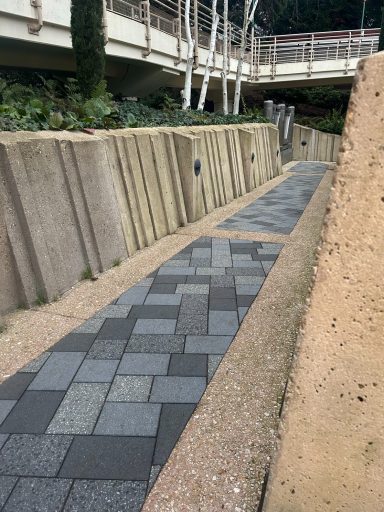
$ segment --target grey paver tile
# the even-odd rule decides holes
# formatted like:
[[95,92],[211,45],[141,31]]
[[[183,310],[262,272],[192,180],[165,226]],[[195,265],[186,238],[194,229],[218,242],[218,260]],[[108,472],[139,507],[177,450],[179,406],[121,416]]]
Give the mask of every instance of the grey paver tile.
[[10,475],[52,477],[56,475],[72,442],[73,436],[53,435],[42,435],[16,434],[10,436],[7,442],[0,452],[0,475]]
[[146,437],[152,437],[156,436],[161,408],[161,404],[139,403],[121,403],[109,402],[105,404],[95,429],[95,435],[102,435],[129,436]]
[[210,310],[227,311],[236,311],[237,309],[237,304],[235,299],[219,298],[211,298],[209,305]]
[[164,404],[162,408],[158,434],[156,444],[153,463],[157,465],[161,465],[165,464],[169,456],[192,414],[196,404],[187,404]]
[[148,399],[153,379],[151,376],[117,375],[114,380],[107,398],[107,401],[121,402],[146,402]]
[[94,382],[97,383],[110,382],[112,381],[119,363],[119,360],[97,360],[85,359],[74,378],[74,382],[86,382],[90,383]]
[[238,267],[234,268],[227,268],[226,271],[227,276],[228,275],[241,276],[256,276],[265,277],[265,274],[263,270],[259,268],[249,267]]
[[147,277],[145,278],[144,278],[135,285],[138,286],[145,287],[149,287],[153,284],[154,278],[155,277]]
[[197,403],[200,399],[205,390],[206,384],[206,379],[203,377],[195,377],[155,376],[151,392],[150,402],[163,403]]
[[61,404],[47,429],[47,434],[91,434],[109,389],[109,384],[103,383],[73,383],[66,394]]
[[[139,306],[133,306],[129,316],[129,319],[139,318],[144,319],[176,319],[178,315],[179,311],[179,305],[141,305]],[[149,294],[148,298],[149,297],[153,294]]]
[[197,295],[209,294],[209,288],[210,288],[208,284],[178,284],[176,288],[176,293],[181,294],[199,294]]
[[265,279],[265,277],[257,276],[235,276],[235,284],[238,285],[262,285]]
[[237,297],[237,301],[238,307],[247,307],[251,306],[255,298],[255,296],[253,295],[238,295]]
[[188,276],[184,275],[161,275],[156,277],[153,284],[155,285],[160,284],[176,284],[185,283],[187,279]]
[[0,400],[0,423],[1,425],[17,402],[17,400]]
[[[176,284],[174,283],[166,283],[162,284],[154,283],[151,288],[150,290],[150,294],[175,294],[176,288]],[[186,276],[183,277],[186,279]]]
[[234,278],[233,276],[225,275],[214,275],[210,277],[211,281],[211,286],[214,287],[233,287],[234,285]]
[[19,399],[35,376],[35,374],[25,373],[17,373],[6,380],[0,385],[0,400],[15,400]]
[[239,321],[242,322],[244,318],[247,313],[249,308],[247,307],[239,307],[238,309]]
[[186,260],[184,260],[170,259],[161,266],[164,267],[185,267],[186,265]]
[[174,334],[176,326],[176,320],[164,319],[138,319],[133,330],[133,334]]
[[[76,436],[60,471],[59,476],[64,478],[122,480],[145,480],[149,478],[154,448],[155,439],[151,437],[135,437],[101,436]],[[114,404],[106,404],[110,406]]]
[[265,273],[268,274],[272,268],[274,263],[273,261],[263,261],[261,262]]
[[180,314],[177,323],[176,330],[176,334],[187,335],[202,335],[207,334],[207,322],[208,318],[206,314],[202,315],[192,313],[190,314]]
[[196,274],[199,275],[225,275],[226,273],[226,269],[217,267],[216,268],[206,267],[200,267],[196,268]]
[[132,335],[126,347],[126,352],[151,353],[179,353],[183,352],[184,346],[184,336],[176,335]]
[[120,359],[122,355],[127,344],[127,342],[122,340],[96,340],[89,351],[87,355],[87,359],[100,360],[116,360]]
[[210,259],[212,253],[211,248],[193,248],[192,251],[192,258],[206,258]]
[[248,261],[252,260],[252,256],[251,253],[247,253],[249,254],[232,254],[233,263],[235,264],[235,261],[240,261],[238,260],[244,261],[245,259],[245,261],[249,260]]
[[13,489],[17,481],[17,477],[9,476],[0,476],[0,508],[2,508],[4,504],[5,504]]
[[187,336],[185,346],[185,353],[217,354],[224,354],[227,350],[231,343],[233,338],[232,336],[215,336],[211,335],[209,336]]
[[179,294],[156,294],[152,293],[147,296],[146,302],[145,300],[145,305],[180,305],[182,296]]
[[122,304],[129,305],[138,305],[143,304],[147,295],[149,291],[149,286],[136,286],[131,288],[127,291],[121,295],[116,304],[118,305]]
[[187,276],[187,280],[186,283],[189,284],[210,284],[210,276],[200,275],[195,275],[191,276]]
[[24,372],[29,373],[34,373],[38,372],[50,356],[51,352],[44,352],[39,356],[25,366],[18,372],[22,373]]
[[235,288],[233,287],[211,287],[210,300],[215,299],[235,299],[236,297]]
[[256,296],[260,290],[261,286],[262,285],[237,285],[236,288],[236,294],[239,295],[251,295]]
[[21,433],[40,434],[44,433],[65,394],[63,391],[26,391],[17,403],[0,428],[0,432],[9,433]]
[[186,267],[160,267],[158,273],[159,276],[164,275],[194,275],[195,271],[194,267],[184,266]]
[[61,512],[73,481],[68,479],[46,478],[21,478],[16,485],[4,509],[4,512],[29,512],[33,511],[46,512]]
[[173,376],[199,376],[203,377],[207,376],[207,356],[203,354],[172,354],[170,363],[168,375]]
[[223,356],[219,355],[209,355],[208,358],[208,381],[210,381],[214,375],[221,361]]
[[101,328],[106,318],[94,317],[85,322],[81,325],[72,331],[75,333],[92,333],[97,334]]
[[30,390],[48,390],[57,391],[66,390],[69,386],[73,378],[81,364],[86,354],[82,352],[54,352],[50,357],[39,372],[38,372],[28,388]]
[[145,497],[146,487],[146,482],[134,481],[102,480],[79,480],[74,483],[63,512],[139,512],[142,506]]
[[194,294],[190,295],[183,295],[180,311],[180,315],[207,315],[208,307],[208,295],[201,295]]
[[132,306],[130,305],[109,305],[107,306],[106,306],[95,314],[95,317],[100,318],[127,318],[128,315]]
[[235,268],[240,268],[238,267],[245,268],[250,268],[250,267],[262,269],[262,266],[260,261],[248,260],[241,260],[239,261],[234,261],[233,266]]
[[208,333],[211,335],[232,335],[236,334],[239,326],[238,317],[237,311],[210,311],[208,321]]
[[167,375],[170,358],[170,354],[146,353],[130,353],[128,354],[124,354],[117,371],[118,374],[135,375]]

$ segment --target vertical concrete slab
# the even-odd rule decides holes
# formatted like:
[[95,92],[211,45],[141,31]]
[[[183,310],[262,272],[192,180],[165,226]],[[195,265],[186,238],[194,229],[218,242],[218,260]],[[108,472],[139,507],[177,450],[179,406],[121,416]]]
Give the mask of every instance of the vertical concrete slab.
[[[107,138],[108,156],[113,182],[120,213],[122,228],[127,249],[128,255],[131,256],[137,251],[139,245],[136,236],[137,227],[141,232],[141,226],[134,225],[133,219],[131,213],[129,201],[129,194],[132,194],[133,192],[131,187],[126,188],[126,181],[124,178],[125,174],[123,166],[128,164],[122,156],[125,152],[124,143],[124,138],[115,136]],[[138,213],[136,209],[135,213],[137,222]],[[145,246],[142,243],[141,247]]]
[[175,146],[172,133],[162,132],[163,143],[165,147],[169,165],[170,176],[172,181],[173,191],[175,198],[178,215],[178,221],[179,225],[183,226],[187,225],[187,219],[181,183],[179,170],[176,153]]
[[127,258],[127,253],[116,196],[113,186],[112,176],[106,151],[106,141],[100,140],[72,141],[73,151],[77,161],[77,166],[82,186],[82,190],[91,222],[101,266],[100,271],[110,268],[115,260]]
[[135,134],[136,144],[141,166],[142,175],[144,180],[144,184],[148,201],[149,209],[156,239],[159,239],[165,236],[169,231],[166,215],[160,194],[160,186],[156,170],[150,135],[145,133],[141,134]]
[[213,180],[213,176],[212,163],[208,155],[208,151],[206,139],[207,130],[201,131],[196,129],[191,132],[197,137],[196,133],[200,137],[201,161],[203,171],[202,174],[202,179],[203,183],[202,187],[203,191],[203,198],[205,211],[208,215],[216,207],[217,201],[215,197],[215,189]]
[[[199,219],[204,215],[204,205],[202,191],[202,178],[201,173],[197,177],[194,170],[195,162],[201,156],[200,145],[200,139],[194,136],[180,133],[175,133],[174,137],[176,153],[180,172],[181,183],[183,190],[186,210],[188,222],[194,222]],[[203,168],[200,172],[204,172]]]
[[243,169],[245,186],[247,193],[254,189],[257,184],[255,180],[256,168],[256,161],[257,151],[255,141],[255,134],[253,131],[240,128],[238,131],[239,133],[239,139],[241,148],[242,158],[242,165]]
[[219,161],[221,171],[222,175],[224,192],[225,201],[226,205],[234,199],[234,194],[232,186],[232,182],[230,166],[229,161],[229,153],[227,145],[227,141],[225,131],[222,129],[216,129],[215,132],[218,151]]

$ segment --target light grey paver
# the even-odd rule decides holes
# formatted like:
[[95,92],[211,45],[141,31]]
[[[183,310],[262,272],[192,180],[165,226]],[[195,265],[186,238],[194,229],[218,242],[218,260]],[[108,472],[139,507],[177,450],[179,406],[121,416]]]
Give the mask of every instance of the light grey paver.
[[127,342],[122,340],[96,340],[93,344],[87,355],[87,359],[102,360],[116,360],[120,359],[124,351]]
[[97,360],[85,359],[78,371],[74,379],[75,382],[94,382],[99,383],[112,381],[120,360]]
[[148,399],[153,379],[151,376],[117,375],[114,380],[107,398],[107,401],[122,402],[146,402]]
[[176,320],[166,319],[138,319],[132,332],[134,334],[174,334],[176,326]]
[[203,377],[185,377],[169,376],[165,377],[161,376],[155,376],[150,397],[150,402],[173,403],[197,403],[200,399],[205,390],[206,384],[206,379]]
[[215,336],[212,335],[208,336],[187,336],[185,346],[185,353],[191,353],[214,354],[224,354],[232,342],[233,336]]
[[176,288],[176,293],[179,294],[196,294],[200,295],[209,294],[209,285],[207,284],[178,284]]
[[145,300],[145,305],[179,305],[181,301],[182,295],[180,294],[152,294],[152,293],[147,296],[146,302]]
[[117,305],[123,304],[128,305],[139,305],[143,304],[147,295],[149,291],[149,286],[136,286],[131,288],[127,291],[121,295],[117,302]]
[[43,353],[21,369],[20,372],[25,373],[34,373],[38,372],[50,356],[51,352],[45,352]]
[[12,491],[17,481],[17,477],[9,476],[0,476],[0,508],[2,508]]
[[176,335],[132,335],[129,340],[126,348],[126,352],[151,353],[179,353],[183,352],[184,344],[184,336]]
[[28,390],[51,390],[55,391],[66,390],[69,386],[73,378],[81,364],[86,354],[82,352],[54,352],[36,375],[34,379],[29,386]]
[[208,328],[208,333],[211,335],[233,335],[237,332],[239,325],[237,311],[209,311]]
[[127,318],[132,306],[130,305],[109,305],[98,311],[95,315],[95,317],[102,318]]
[[78,333],[94,333],[94,334],[98,333],[102,326],[105,320],[105,318],[95,317],[96,318],[92,318],[85,322],[74,330],[73,332]]
[[218,268],[204,267],[198,267],[196,270],[196,275],[225,275],[226,273],[225,268],[221,268],[217,267]]
[[0,449],[2,448],[9,436],[8,434],[0,434]]
[[170,358],[169,354],[130,353],[128,354],[124,354],[117,371],[118,374],[137,375],[167,375]]
[[176,334],[185,335],[202,335],[207,334],[207,325],[208,319],[207,314],[201,315],[192,313],[190,314],[180,314],[177,321]]
[[247,313],[249,308],[247,307],[239,307],[238,310],[239,317],[239,321],[242,322],[244,318]]
[[235,284],[238,285],[262,285],[265,279],[265,277],[257,276],[234,276],[235,278]]
[[17,402],[17,400],[0,400],[0,424],[4,421],[10,412]]
[[45,478],[21,478],[15,487],[3,511],[6,512],[30,512],[34,511],[43,512],[57,512],[61,511],[73,481],[69,479]]
[[239,295],[252,295],[256,296],[258,293],[261,287],[261,285],[237,285],[236,288],[236,294]]
[[42,435],[16,434],[10,436],[7,442],[0,452],[0,475],[38,476],[45,477],[52,477],[56,475],[60,468],[69,447],[73,439],[73,436],[55,435]]
[[97,435],[132,436],[156,436],[161,408],[161,404],[139,403],[116,403],[108,402],[104,406],[94,432]]
[[144,500],[146,488],[146,482],[138,481],[97,480],[96,480],[77,480],[74,484],[63,512],[140,512]]
[[62,402],[52,420],[46,432],[52,434],[91,434],[109,389],[109,384],[103,383],[73,383],[66,394]]
[[194,275],[195,273],[195,268],[193,267],[160,267],[158,273],[158,275]]

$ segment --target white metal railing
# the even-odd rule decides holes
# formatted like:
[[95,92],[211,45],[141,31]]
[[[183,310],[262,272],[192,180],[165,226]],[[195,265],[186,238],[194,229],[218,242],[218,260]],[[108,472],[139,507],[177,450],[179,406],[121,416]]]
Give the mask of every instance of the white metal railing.
[[[247,35],[247,45],[245,61],[249,63],[251,68],[249,79],[258,81],[261,66],[269,66],[272,80],[276,75],[278,65],[289,63],[306,63],[309,77],[313,72],[313,63],[318,61],[341,60],[345,61],[344,73],[348,73],[351,59],[371,55],[377,51],[380,29],[359,30],[296,34],[257,37],[253,32]],[[145,0],[107,0],[107,9],[115,13],[146,24],[149,31],[151,27],[176,37],[179,57],[176,63],[181,62],[181,50],[180,41],[185,38],[184,20],[185,0]],[[212,16],[211,9],[196,0],[191,0],[191,18],[193,25],[193,36],[196,42],[196,52],[198,47],[208,48],[210,35]],[[230,24],[228,43],[228,54],[235,59],[239,56],[241,37],[241,29],[234,24]],[[216,48],[216,52],[223,53],[223,18],[220,16]],[[149,7],[150,17],[146,16]]]

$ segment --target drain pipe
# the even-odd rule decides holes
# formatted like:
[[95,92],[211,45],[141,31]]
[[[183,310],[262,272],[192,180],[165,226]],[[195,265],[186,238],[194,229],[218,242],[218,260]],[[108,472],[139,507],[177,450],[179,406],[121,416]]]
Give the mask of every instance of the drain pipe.
[[37,22],[35,23],[29,23],[28,26],[28,32],[31,34],[35,35],[39,35],[40,30],[43,26],[42,5],[42,0],[30,0],[30,2],[31,6],[35,8],[37,12]]
[[103,7],[103,11],[102,26],[104,37],[104,42],[105,46],[107,44],[109,40],[108,31],[107,9],[107,0],[102,0]]

